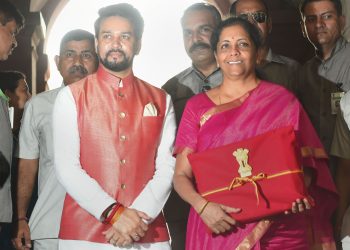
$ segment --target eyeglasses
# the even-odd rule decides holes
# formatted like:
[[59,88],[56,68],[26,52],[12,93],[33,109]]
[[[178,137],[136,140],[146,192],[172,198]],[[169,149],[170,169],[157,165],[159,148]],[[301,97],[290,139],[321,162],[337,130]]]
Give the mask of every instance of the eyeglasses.
[[243,13],[238,16],[241,18],[247,20],[249,19],[249,17],[253,19],[255,22],[259,23],[263,23],[267,21],[267,14],[264,12],[255,12],[251,13]]

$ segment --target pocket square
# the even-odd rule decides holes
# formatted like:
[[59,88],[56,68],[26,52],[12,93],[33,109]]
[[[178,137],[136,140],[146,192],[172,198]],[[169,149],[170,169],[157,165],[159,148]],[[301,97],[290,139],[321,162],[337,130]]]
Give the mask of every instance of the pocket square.
[[149,103],[146,105],[145,105],[143,113],[143,116],[157,116],[158,114],[158,112],[156,106],[154,104],[150,102],[151,103]]

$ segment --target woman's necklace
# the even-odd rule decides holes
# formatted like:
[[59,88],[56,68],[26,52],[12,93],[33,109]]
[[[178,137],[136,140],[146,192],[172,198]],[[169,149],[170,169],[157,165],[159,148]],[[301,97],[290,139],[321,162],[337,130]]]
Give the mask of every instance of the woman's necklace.
[[[228,102],[224,102],[224,104],[231,102],[235,100],[244,100],[248,95],[249,97],[250,91],[247,91],[245,94],[241,95],[238,97],[228,99]],[[221,94],[218,94],[218,98],[219,104],[217,105],[222,105],[223,103],[221,99]],[[224,101],[226,100],[225,98]]]

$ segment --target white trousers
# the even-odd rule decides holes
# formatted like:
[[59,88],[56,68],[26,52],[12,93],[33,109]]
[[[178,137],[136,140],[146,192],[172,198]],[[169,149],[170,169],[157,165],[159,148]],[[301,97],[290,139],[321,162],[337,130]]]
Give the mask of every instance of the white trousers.
[[58,250],[58,239],[37,239],[39,240],[34,240],[34,250]]
[[126,247],[116,247],[110,244],[104,244],[85,241],[67,240],[59,240],[59,250],[113,250],[165,250],[171,250],[170,245],[168,241],[164,242],[160,242],[149,244],[133,244],[132,246]]

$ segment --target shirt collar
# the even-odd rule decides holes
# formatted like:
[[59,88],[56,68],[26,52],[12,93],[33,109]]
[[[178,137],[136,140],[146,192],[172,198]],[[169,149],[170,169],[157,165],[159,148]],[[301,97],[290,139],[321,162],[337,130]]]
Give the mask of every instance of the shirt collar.
[[213,75],[218,71],[221,69],[218,67],[210,74],[207,76],[206,76],[200,71],[192,64],[192,68],[193,72],[194,72],[203,80],[207,79]]
[[98,79],[106,84],[113,86],[117,86],[119,87],[126,86],[133,82],[135,78],[135,77],[132,71],[128,76],[127,76],[123,78],[120,78],[114,75],[107,71],[104,67],[100,65],[96,73]]
[[273,59],[272,51],[270,47],[269,49],[267,55],[265,59],[266,61],[271,62]]
[[5,101],[9,102],[9,97],[6,96],[0,88],[0,98],[5,100]]
[[[337,41],[334,48],[333,49],[330,56],[327,60],[324,60],[326,61],[330,60],[333,56],[345,47],[347,42],[345,38],[342,35]],[[322,61],[325,61],[322,59],[320,51],[316,49],[315,53],[317,58]]]

